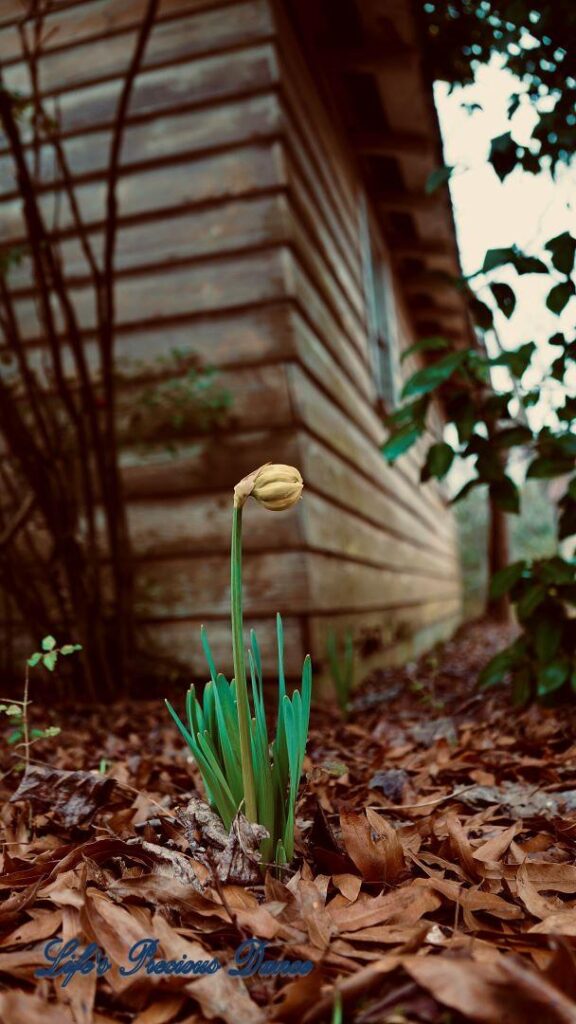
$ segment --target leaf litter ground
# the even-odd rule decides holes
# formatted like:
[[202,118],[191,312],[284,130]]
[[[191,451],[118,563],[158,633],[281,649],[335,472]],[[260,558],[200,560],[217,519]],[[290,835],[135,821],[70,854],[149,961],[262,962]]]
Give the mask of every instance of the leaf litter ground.
[[[357,1024],[456,1024],[467,1020],[492,1024],[576,1024],[576,712],[565,709],[512,711],[505,694],[479,695],[473,685],[478,670],[506,640],[503,628],[480,622],[464,628],[452,642],[403,669],[374,671],[359,691],[347,723],[327,708],[315,710],[298,813],[298,854],[293,871],[263,881],[254,861],[258,837],[241,817],[228,836],[200,799],[199,779],[159,701],[113,707],[55,712],[63,731],[56,742],[34,746],[34,765],[24,780],[13,771],[2,780],[3,861],[0,882],[0,1020],[9,1024],[189,1024],[217,1018],[231,1024],[332,1021],[336,998],[342,999],[343,1020]],[[314,961],[314,972],[303,978],[230,977],[225,969],[210,977],[121,976],[130,945],[146,936],[156,936],[163,959],[220,959],[226,966],[243,937],[266,939],[270,957]],[[102,946],[113,965],[105,976],[76,975],[66,988],[58,981],[35,978],[47,940],[56,936]]]

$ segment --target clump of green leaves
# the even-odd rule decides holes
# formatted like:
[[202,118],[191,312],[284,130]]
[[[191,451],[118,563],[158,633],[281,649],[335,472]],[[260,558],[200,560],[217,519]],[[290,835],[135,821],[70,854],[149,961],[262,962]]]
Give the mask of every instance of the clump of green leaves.
[[350,697],[353,689],[354,679],[354,648],[353,635],[351,629],[345,632],[342,652],[340,652],[335,629],[330,629],[327,636],[326,647],[331,679],[338,705],[343,716],[347,717],[349,709]]
[[65,644],[58,647],[54,636],[47,636],[41,642],[41,649],[31,655],[28,659],[27,663],[29,667],[33,668],[41,663],[50,672],[54,671],[59,656],[67,656],[82,650],[82,646],[78,644]]
[[[301,691],[296,690],[290,698],[286,692],[284,665],[284,643],[282,619],[277,615],[278,688],[277,720],[274,741],[270,744],[266,721],[261,656],[256,634],[251,630],[248,654],[252,693],[250,712],[251,757],[256,790],[257,821],[267,829],[270,837],[262,842],[261,853],[264,862],[288,863],[294,852],[295,804],[307,740],[311,695],[311,662],[308,656],[303,665]],[[216,669],[205,628],[201,628],[201,639],[211,678],[204,688],[200,700],[193,684],[188,691],[186,702],[187,726],[183,723],[170,703],[166,704],[181,734],[191,750],[202,775],[208,798],[228,828],[245,802],[241,760],[236,681],[230,682]]]
[[131,397],[127,428],[131,439],[143,445],[163,441],[168,451],[176,453],[182,439],[196,433],[204,433],[214,430],[224,422],[232,404],[232,394],[221,385],[216,367],[202,365],[195,353],[173,349],[169,355],[157,358],[153,373],[154,379],[142,389],[136,402]]
[[[473,475],[456,496],[454,502],[480,487],[486,487],[492,504],[511,515],[520,512],[520,489],[509,467],[524,462],[527,481],[567,480],[558,508],[557,542],[576,535],[576,433],[576,401],[571,393],[571,377],[576,356],[576,339],[559,330],[547,340],[557,353],[543,380],[554,379],[554,403],[549,402],[545,426],[532,412],[544,389],[535,385],[537,365],[535,341],[526,341],[514,349],[502,349],[493,323],[498,312],[508,319],[514,311],[517,297],[509,283],[493,281],[491,274],[506,264],[518,275],[549,274],[551,282],[546,301],[547,310],[559,316],[576,293],[573,277],[576,254],[576,239],[567,231],[546,242],[541,258],[525,254],[516,246],[488,250],[479,273],[487,278],[489,304],[472,292],[467,281],[454,282],[468,295],[470,308],[480,332],[493,332],[499,353],[491,356],[482,346],[456,349],[443,337],[426,338],[410,348],[403,357],[420,356],[426,361],[407,379],[403,391],[405,403],[388,418],[390,434],[382,452],[392,463],[426,434],[431,405],[439,399],[455,439],[438,440],[428,446],[421,470],[421,480],[444,479],[456,458],[468,459]],[[508,593],[523,631],[519,640],[490,663],[481,677],[484,686],[510,677],[516,702],[576,692],[573,608],[576,604],[576,561],[554,557],[515,563],[494,576],[490,592],[494,601]],[[499,390],[494,386],[491,371],[496,367],[505,369],[510,385]]]
[[572,609],[576,609],[575,563],[556,557],[530,563],[524,560],[513,563],[493,576],[491,587],[494,596],[509,593],[523,631],[516,641],[493,658],[481,673],[479,680],[481,687],[494,686],[510,676],[514,703],[521,706],[536,697],[543,700],[562,695],[576,694],[576,623]]

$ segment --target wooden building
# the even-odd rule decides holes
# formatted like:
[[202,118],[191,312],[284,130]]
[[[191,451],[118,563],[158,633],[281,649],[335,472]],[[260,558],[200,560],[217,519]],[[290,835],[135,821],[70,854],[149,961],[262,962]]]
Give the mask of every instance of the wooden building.
[[[143,451],[126,437],[122,457],[132,533],[138,558],[138,617],[145,640],[203,672],[198,630],[204,621],[224,664],[228,656],[228,552],[232,485],[264,460],[297,464],[306,482],[305,500],[290,514],[273,515],[253,506],[245,514],[245,600],[247,620],[257,628],[268,661],[272,650],[274,612],[283,612],[291,670],[295,672],[307,648],[322,662],[328,627],[353,630],[366,665],[408,658],[451,632],[460,619],[460,580],[454,522],[439,485],[420,486],[416,452],[390,467],[379,452],[385,436],[382,413],[398,402],[402,384],[402,351],[423,335],[442,332],[458,342],[469,330],[466,314],[436,271],[458,272],[451,210],[445,193],[425,194],[427,175],[443,161],[430,86],[426,80],[410,0],[162,0],[130,104],[119,185],[117,358],[122,365],[151,366],[173,348],[192,351],[218,371],[218,380],[232,395],[231,423],[213,434],[186,437],[172,455],[162,442]],[[38,66],[40,89],[56,106],[83,214],[96,240],[104,221],[103,186],[113,114],[145,0],[52,0]],[[17,0],[0,0],[0,55],[7,85],[25,92],[29,87],[17,23],[22,8]],[[90,347],[91,313],[85,262],[65,204],[59,214],[63,256]],[[8,152],[0,142],[0,217],[2,241],[14,243],[21,233],[20,205]],[[29,338],[40,345],[31,282],[23,270],[15,285],[20,316]],[[55,202],[48,173],[42,202]]]

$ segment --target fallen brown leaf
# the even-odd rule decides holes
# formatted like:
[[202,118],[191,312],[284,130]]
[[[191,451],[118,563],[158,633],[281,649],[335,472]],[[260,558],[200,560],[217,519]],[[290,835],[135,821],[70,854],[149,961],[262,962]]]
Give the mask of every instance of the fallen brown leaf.
[[508,958],[494,963],[481,963],[471,960],[435,956],[423,958],[417,957],[405,958],[402,962],[405,969],[416,982],[428,991],[441,1003],[482,1024],[526,1024],[530,1019],[542,1024],[576,1024],[576,1006],[541,975]]

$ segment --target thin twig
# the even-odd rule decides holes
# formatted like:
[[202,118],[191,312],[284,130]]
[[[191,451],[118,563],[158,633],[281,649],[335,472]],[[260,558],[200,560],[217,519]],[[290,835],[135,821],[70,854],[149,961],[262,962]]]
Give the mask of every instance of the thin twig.
[[0,549],[6,547],[25,524],[36,507],[37,499],[35,494],[31,491],[22,502],[18,510],[12,520],[3,530],[0,534]]

